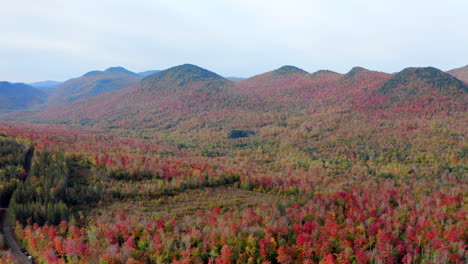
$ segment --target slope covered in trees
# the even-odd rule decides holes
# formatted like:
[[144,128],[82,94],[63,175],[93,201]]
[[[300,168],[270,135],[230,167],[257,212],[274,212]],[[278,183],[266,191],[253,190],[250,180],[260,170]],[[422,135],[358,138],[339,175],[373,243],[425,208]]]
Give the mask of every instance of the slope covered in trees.
[[[233,83],[218,75],[193,65],[181,65],[149,76],[143,79],[140,84],[118,91],[49,108],[37,113],[27,113],[24,118],[31,120],[50,122],[73,123],[77,122],[86,125],[92,125],[100,127],[162,127],[173,126],[182,120],[195,116],[199,116],[201,112],[211,112],[223,115],[230,113],[240,105],[246,104],[247,98],[241,98],[238,92],[232,88]],[[8,118],[14,118],[22,115],[14,116],[12,115]]]
[[0,113],[2,113],[27,110],[31,108],[36,107],[44,103],[47,97],[46,93],[43,92],[38,89],[23,83],[18,83],[0,82]]
[[[466,259],[466,209],[468,161],[466,91],[457,79],[434,69],[414,68],[392,75],[356,67],[346,74],[323,71],[309,74],[288,66],[277,74],[269,73],[234,84],[215,74],[192,65],[182,65],[150,76],[142,84],[109,94],[67,104],[70,109],[56,108],[59,112],[42,112],[43,121],[65,121],[75,125],[0,122],[0,132],[31,140],[42,157],[33,166],[38,179],[30,186],[36,198],[31,204],[40,203],[38,216],[47,218],[48,207],[53,213],[61,200],[73,214],[70,218],[55,214],[52,221],[44,220],[40,224],[18,223],[16,233],[31,254],[41,263],[391,263],[463,263]],[[44,168],[59,171],[67,190],[62,198],[53,201],[51,194],[61,189],[49,186]],[[259,203],[256,197],[267,199],[269,203]],[[55,154],[58,148],[65,154]]]
[[86,98],[115,91],[137,84],[141,77],[137,74],[129,71],[121,67],[112,67],[102,71],[92,71],[87,73],[80,77],[69,80],[57,85],[48,100],[48,104],[53,105],[68,102],[75,101],[79,99]]
[[466,85],[457,79],[434,68],[408,68],[394,75],[369,70],[359,67],[354,68],[344,75],[328,71],[320,71],[311,74],[292,66],[285,66],[273,71],[252,77],[238,83],[234,83],[214,73],[194,65],[185,64],[156,73],[144,78],[139,84],[122,90],[80,100],[66,104],[52,107],[36,113],[24,113],[3,115],[4,118],[56,123],[75,124],[104,128],[151,128],[166,129],[189,123],[195,124],[191,121],[201,119],[210,126],[231,126],[247,118],[254,118],[249,122],[260,123],[260,119],[271,118],[284,114],[301,114],[328,109],[340,109],[346,111],[374,112],[381,108],[388,108],[391,102],[394,109],[419,107],[423,104],[433,108],[437,105],[445,105],[449,101],[460,107],[466,95]]
[[468,94],[468,86],[456,78],[433,67],[427,67],[425,68],[409,68],[405,69],[394,76],[382,85],[377,91],[378,92],[387,96],[394,102],[408,100],[413,100],[417,98],[426,97],[433,100],[437,97],[447,96],[454,99],[458,96],[462,96]]
[[3,134],[0,134],[0,208],[7,208],[12,194],[16,187],[18,183],[25,179],[26,175],[26,165],[25,156],[28,147],[17,141],[16,138],[7,136]]
[[451,70],[446,73],[448,73],[453,76],[463,81],[467,84],[468,84],[468,65],[466,66],[454,69]]

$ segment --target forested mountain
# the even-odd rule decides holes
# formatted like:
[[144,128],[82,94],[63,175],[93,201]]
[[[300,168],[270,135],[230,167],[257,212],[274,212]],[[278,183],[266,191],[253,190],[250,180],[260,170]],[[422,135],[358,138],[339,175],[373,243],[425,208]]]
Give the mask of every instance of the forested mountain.
[[451,70],[446,73],[448,73],[462,81],[468,84],[468,65],[463,67],[462,67]]
[[48,99],[48,105],[55,105],[63,103],[75,101],[79,99],[86,98],[115,91],[137,84],[141,77],[137,74],[129,71],[121,67],[112,67],[102,71],[92,71],[85,74],[83,76],[66,81],[61,84],[57,85],[55,90]]
[[[47,122],[72,123],[102,127],[173,127],[183,120],[198,119],[201,114],[211,122],[234,122],[246,113],[255,119],[264,114],[273,115],[279,111],[284,114],[304,114],[308,111],[331,108],[346,111],[357,108],[361,111],[372,111],[381,107],[388,107],[388,102],[415,102],[429,96],[436,102],[428,104],[434,105],[441,100],[454,100],[459,104],[467,92],[465,83],[435,68],[407,68],[393,75],[357,67],[344,74],[323,70],[311,74],[292,66],[287,66],[234,83],[212,72],[194,65],[185,64],[152,74],[138,81],[138,77],[122,68],[111,68],[103,72],[91,72],[80,78],[64,83],[64,84],[106,78],[111,74],[123,75],[129,77],[135,85],[120,90],[66,104],[50,107],[37,113],[11,114],[6,117]],[[93,94],[93,89],[83,94],[81,88],[77,88],[81,97]],[[406,107],[412,107],[410,103],[406,103]]]
[[28,85],[21,83],[0,82],[0,113],[12,112],[17,111],[26,110],[35,107],[44,103],[47,97],[46,93],[38,89]]
[[425,97],[433,100],[445,96],[454,99],[458,96],[462,96],[468,94],[468,86],[458,79],[433,67],[428,67],[424,68],[407,68],[395,75],[381,86],[378,90],[378,92],[390,98],[392,102],[410,100],[417,100]]
[[[392,75],[357,67],[344,74],[323,70],[311,74],[290,65],[235,83],[198,66],[185,64],[150,75],[127,88],[50,107],[36,112],[2,114],[2,118],[27,120],[33,122],[0,121],[0,177],[3,183],[2,197],[13,197],[9,205],[18,238],[39,263],[354,263],[462,263],[466,257],[466,203],[468,151],[466,139],[468,91],[462,81],[435,68],[408,68]],[[34,143],[35,151],[32,167],[29,173],[22,166],[22,152],[18,148],[23,141]]]
[[35,87],[35,88],[44,89],[50,89],[50,88],[58,85],[62,83],[63,82],[53,81],[48,80],[50,81],[45,81],[39,82],[29,83],[29,85]]
[[147,70],[149,71],[139,72],[138,74],[143,77],[146,77],[155,73],[157,73],[161,71],[159,70]]

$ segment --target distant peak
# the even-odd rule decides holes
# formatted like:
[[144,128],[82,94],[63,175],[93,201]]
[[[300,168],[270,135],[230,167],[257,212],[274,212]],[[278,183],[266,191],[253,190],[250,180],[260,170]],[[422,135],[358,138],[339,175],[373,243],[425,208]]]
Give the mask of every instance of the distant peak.
[[205,75],[210,75],[217,76],[217,74],[193,64],[185,64],[177,66],[168,69],[162,72],[176,72],[185,74],[196,75],[202,75],[206,77]]
[[177,66],[174,67],[187,67],[202,68],[198,66],[193,64],[187,63]]
[[117,74],[125,74],[138,75],[122,67],[118,66],[119,67],[111,67],[105,70],[106,71],[101,71],[97,70],[91,71],[83,75],[85,77],[97,76],[101,75],[110,74],[108,73]]
[[116,73],[127,73],[134,74],[134,73],[122,67],[118,66],[116,67],[111,67],[105,70],[105,72]]
[[349,75],[355,75],[355,74],[363,72],[368,71],[368,70],[362,67],[358,66],[354,67],[346,74]]
[[468,87],[463,82],[452,76],[434,67],[411,67],[404,69],[385,82],[377,91],[382,94],[391,96],[393,100],[404,100],[405,97],[423,92],[422,88],[434,88],[446,95],[454,95],[465,92],[468,92]]
[[314,75],[336,75],[340,73],[338,73],[333,71],[327,70],[319,70],[311,74]]
[[185,64],[177,66],[159,72],[151,75],[143,79],[141,82],[142,85],[151,85],[162,80],[169,81],[173,83],[177,83],[178,86],[184,86],[193,82],[202,81],[211,81],[215,80],[222,81],[229,81],[221,76],[215,73],[195,65],[191,64]]
[[88,72],[87,73],[83,75],[83,77],[87,77],[94,76],[102,75],[104,73],[101,71],[96,70]]
[[297,74],[305,74],[309,73],[297,67],[288,65],[287,65],[280,67],[280,68],[273,71],[272,73],[273,73],[276,75],[280,75]]
[[456,68],[450,71],[463,70],[468,70],[468,65],[464,66],[461,67],[457,68]]
[[442,71],[434,67],[409,67],[404,69],[403,69],[399,74],[404,76],[414,74],[418,77],[426,78],[435,77],[436,74],[440,74],[443,73]]
[[146,77],[159,72],[162,70],[147,70],[147,71],[136,73],[139,75],[143,77]]
[[463,81],[467,84],[468,84],[468,65],[463,67],[453,69],[446,72],[457,78]]
[[362,67],[356,66],[357,67],[353,67],[349,72],[344,75],[343,79],[353,79],[357,77],[359,75],[366,72],[369,72],[369,70]]

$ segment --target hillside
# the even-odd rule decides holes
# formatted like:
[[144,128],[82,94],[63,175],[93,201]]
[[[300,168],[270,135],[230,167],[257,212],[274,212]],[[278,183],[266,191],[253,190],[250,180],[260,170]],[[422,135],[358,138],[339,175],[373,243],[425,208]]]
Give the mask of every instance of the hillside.
[[242,80],[240,87],[246,91],[251,92],[259,92],[266,89],[266,86],[273,87],[277,90],[284,89],[284,85],[289,82],[290,85],[291,82],[308,74],[307,72],[299,68],[292,66],[286,65],[272,71],[264,73]]
[[462,67],[451,70],[447,72],[449,74],[468,84],[468,65],[463,67]]
[[129,71],[121,67],[112,67],[102,71],[92,71],[87,73],[80,77],[66,81],[62,84],[58,85],[51,95],[48,101],[48,105],[54,105],[78,100],[78,99],[90,97],[115,91],[137,84],[141,77],[137,74]]
[[18,111],[26,110],[37,106],[45,102],[47,95],[43,92],[38,89],[23,83],[18,83],[0,82],[0,113],[4,113]]
[[140,72],[137,74],[143,77],[146,77],[153,74],[160,72],[160,70],[147,70],[149,71]]
[[319,108],[328,108],[338,104],[343,108],[347,108],[349,104],[356,103],[372,91],[376,89],[388,79],[391,75],[385,73],[367,70],[359,67],[355,67],[346,74],[341,74],[327,70],[321,70],[310,74],[302,70],[292,66],[286,66],[273,71],[269,72],[252,77],[241,82],[236,85],[240,90],[252,97],[266,101],[268,106],[282,111],[312,111]]
[[305,77],[308,73],[303,70],[293,66],[284,66],[272,71],[257,75],[241,81],[236,84],[236,87],[253,98],[258,98],[263,100],[272,101],[268,99],[274,100],[278,97],[288,93],[296,88],[297,82]]
[[202,112],[218,109],[229,111],[241,103],[238,93],[232,89],[232,82],[214,73],[193,65],[186,64],[174,67],[151,75],[143,79],[136,85],[118,91],[80,100],[66,104],[54,106],[37,113],[27,114],[20,117],[27,120],[36,120],[94,125],[108,127],[122,126],[126,127],[131,126],[172,126],[180,120],[195,116]]
[[140,85],[143,89],[147,89],[155,91],[169,91],[173,92],[194,91],[200,92],[204,91],[209,92],[214,92],[219,91],[227,84],[232,82],[215,73],[191,64],[183,64],[185,65],[176,66],[160,72],[151,75],[141,80]]
[[225,78],[231,81],[236,83],[242,81],[246,79],[247,78],[237,77],[227,77]]
[[377,92],[390,98],[391,102],[395,102],[411,100],[421,100],[423,97],[427,99],[432,98],[432,100],[445,96],[455,98],[468,92],[468,86],[456,78],[433,67],[426,67],[424,68],[407,68],[398,73],[382,85],[377,91]]
[[[311,74],[292,66],[287,66],[234,83],[213,72],[191,64],[184,64],[147,76],[137,83],[124,89],[80,100],[66,104],[53,106],[36,113],[17,113],[3,116],[8,119],[33,120],[45,122],[66,123],[116,128],[141,127],[164,129],[184,124],[188,128],[197,126],[195,120],[204,119],[205,125],[214,126],[222,124],[233,128],[240,122],[249,120],[251,126],[256,127],[269,122],[283,115],[306,115],[311,112],[331,110],[339,112],[356,111],[374,114],[376,110],[390,107],[394,109],[388,113],[409,111],[416,106],[411,102],[424,102],[425,111],[437,112],[434,106],[441,105],[440,100],[448,107],[452,101],[459,107],[464,99],[459,96],[466,94],[466,85],[457,79],[434,68],[407,68],[394,75],[355,67],[345,74],[322,70]],[[83,78],[105,76],[109,73],[134,75],[121,68],[112,68],[104,72],[88,72]],[[388,103],[405,102],[405,107]]]
[[58,85],[62,83],[63,82],[54,81],[48,80],[50,81],[46,81],[30,83],[27,85],[29,85],[33,87],[41,89],[45,89],[53,87]]
[[[194,65],[180,65],[149,76],[137,84],[120,90],[51,107],[38,112],[5,114],[1,117],[19,117],[35,123],[4,121],[0,124],[0,178],[0,182],[9,183],[8,188],[0,190],[0,195],[12,197],[9,207],[19,240],[38,263],[69,262],[95,263],[273,263],[462,263],[466,254],[466,207],[468,148],[466,142],[466,88],[459,80],[434,68],[409,68],[393,75],[357,67],[344,74],[323,70],[311,74],[290,67],[256,76],[239,83],[233,83],[215,73]],[[16,186],[17,179],[29,175],[19,167],[11,167],[23,161],[22,152],[13,142],[24,142],[35,147],[30,178]]]

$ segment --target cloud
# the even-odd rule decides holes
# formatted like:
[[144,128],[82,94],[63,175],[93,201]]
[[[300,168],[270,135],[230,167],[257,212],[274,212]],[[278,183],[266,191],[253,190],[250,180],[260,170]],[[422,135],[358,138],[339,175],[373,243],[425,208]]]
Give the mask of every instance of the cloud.
[[[468,2],[461,0],[438,1],[432,0],[394,1],[374,0],[293,0],[289,1],[269,0],[201,0],[197,1],[181,0],[134,0],[71,1],[45,0],[37,1],[18,0],[0,2],[0,53],[7,59],[0,62],[0,80],[35,80],[74,77],[75,72],[106,68],[117,64],[136,71],[151,69],[161,69],[187,62],[198,64],[224,75],[250,76],[287,64],[293,64],[310,71],[326,68],[344,73],[356,65],[389,72],[398,71],[405,67],[431,65],[444,69],[468,64],[468,35],[464,29],[468,27],[468,20],[465,13],[468,8]],[[31,69],[41,61],[42,70],[36,73]],[[20,69],[31,68],[26,74]],[[28,53],[28,57],[17,55]]]

